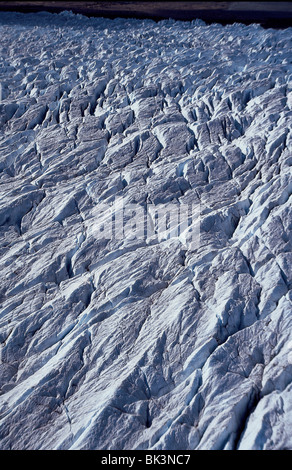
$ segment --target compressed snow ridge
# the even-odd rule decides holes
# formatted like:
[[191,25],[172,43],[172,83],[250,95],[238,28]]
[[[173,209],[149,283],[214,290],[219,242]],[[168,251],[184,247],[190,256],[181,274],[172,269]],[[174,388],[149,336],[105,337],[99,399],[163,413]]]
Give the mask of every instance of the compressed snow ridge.
[[[257,25],[205,25],[200,19],[193,22],[91,19],[70,13],[54,14],[34,14],[0,13],[1,56],[0,63],[1,102],[0,169],[0,338],[1,344],[0,449],[236,449],[292,449],[292,287],[291,202],[292,29],[264,29]],[[178,231],[156,226],[155,211],[191,206],[200,210],[191,226],[180,224]],[[136,235],[135,226],[147,212],[151,236]],[[125,214],[126,230],[117,237],[108,232],[109,222],[115,221],[115,235]]]

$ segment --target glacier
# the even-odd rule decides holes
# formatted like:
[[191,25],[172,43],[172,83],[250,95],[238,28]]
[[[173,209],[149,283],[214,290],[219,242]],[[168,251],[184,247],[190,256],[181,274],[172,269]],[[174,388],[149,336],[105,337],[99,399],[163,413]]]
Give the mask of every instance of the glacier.
[[[88,18],[71,12],[22,14],[0,13],[0,110],[0,437],[0,450],[277,450],[292,449],[292,247],[291,243],[292,85],[292,29],[265,29],[257,24],[207,25],[199,19],[191,21]],[[167,220],[172,208],[195,207],[197,216],[171,233]],[[152,229],[150,233],[136,229],[147,214]],[[160,207],[166,224],[157,226],[155,212]],[[115,235],[126,224],[127,230]]]

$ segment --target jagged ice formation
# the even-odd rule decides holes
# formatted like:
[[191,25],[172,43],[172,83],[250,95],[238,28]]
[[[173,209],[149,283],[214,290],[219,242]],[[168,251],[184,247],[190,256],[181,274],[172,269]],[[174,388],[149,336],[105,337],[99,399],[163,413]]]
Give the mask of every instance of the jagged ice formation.
[[[0,172],[0,338],[1,344],[0,449],[292,449],[291,191],[292,29],[274,30],[255,25],[206,25],[198,20],[193,22],[91,19],[69,13],[45,14],[0,14],[1,57],[0,62],[1,99]],[[200,239],[189,245],[180,233],[175,237],[156,229],[153,237],[103,237],[101,224],[113,219],[119,210],[118,201],[141,208],[196,203],[200,208]],[[136,216],[128,212],[128,221]]]

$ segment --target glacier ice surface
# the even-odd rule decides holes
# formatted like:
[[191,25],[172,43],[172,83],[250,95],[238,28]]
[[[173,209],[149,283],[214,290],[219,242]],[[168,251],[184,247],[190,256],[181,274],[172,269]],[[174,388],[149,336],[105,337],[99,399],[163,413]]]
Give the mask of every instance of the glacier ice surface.
[[[0,132],[0,342],[0,449],[239,449],[292,449],[292,300],[291,197],[292,29],[264,29],[258,25],[206,25],[201,21],[191,22],[88,18],[70,13],[0,14],[1,57],[0,62],[1,103]],[[194,204],[200,209],[195,224],[170,234],[167,227],[155,226],[155,210]],[[153,236],[138,236],[135,227],[147,209]],[[120,223],[126,213],[126,234],[108,237],[108,222]],[[188,243],[188,235],[199,231],[194,243]]]

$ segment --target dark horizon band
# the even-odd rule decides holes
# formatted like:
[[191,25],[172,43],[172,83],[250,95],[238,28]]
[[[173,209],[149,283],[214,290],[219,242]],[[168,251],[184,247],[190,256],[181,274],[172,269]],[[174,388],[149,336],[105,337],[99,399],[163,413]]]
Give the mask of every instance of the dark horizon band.
[[[241,23],[247,24],[258,23],[265,27],[280,28],[284,28],[292,26],[292,11],[291,2],[273,2],[273,7],[270,2],[270,8],[266,8],[267,2],[244,2],[247,6],[244,8],[236,8],[237,2],[146,2],[135,1],[122,3],[116,1],[100,2],[61,1],[57,2],[12,1],[14,2],[0,1],[0,11],[11,11],[25,13],[30,13],[44,11],[55,13],[59,13],[65,10],[70,10],[74,13],[78,13],[91,17],[104,17],[113,19],[119,17],[124,18],[151,19],[155,21],[172,18],[176,20],[189,21],[197,19],[201,19],[208,24],[216,22],[226,25],[226,24]],[[262,7],[258,5],[262,3]]]

